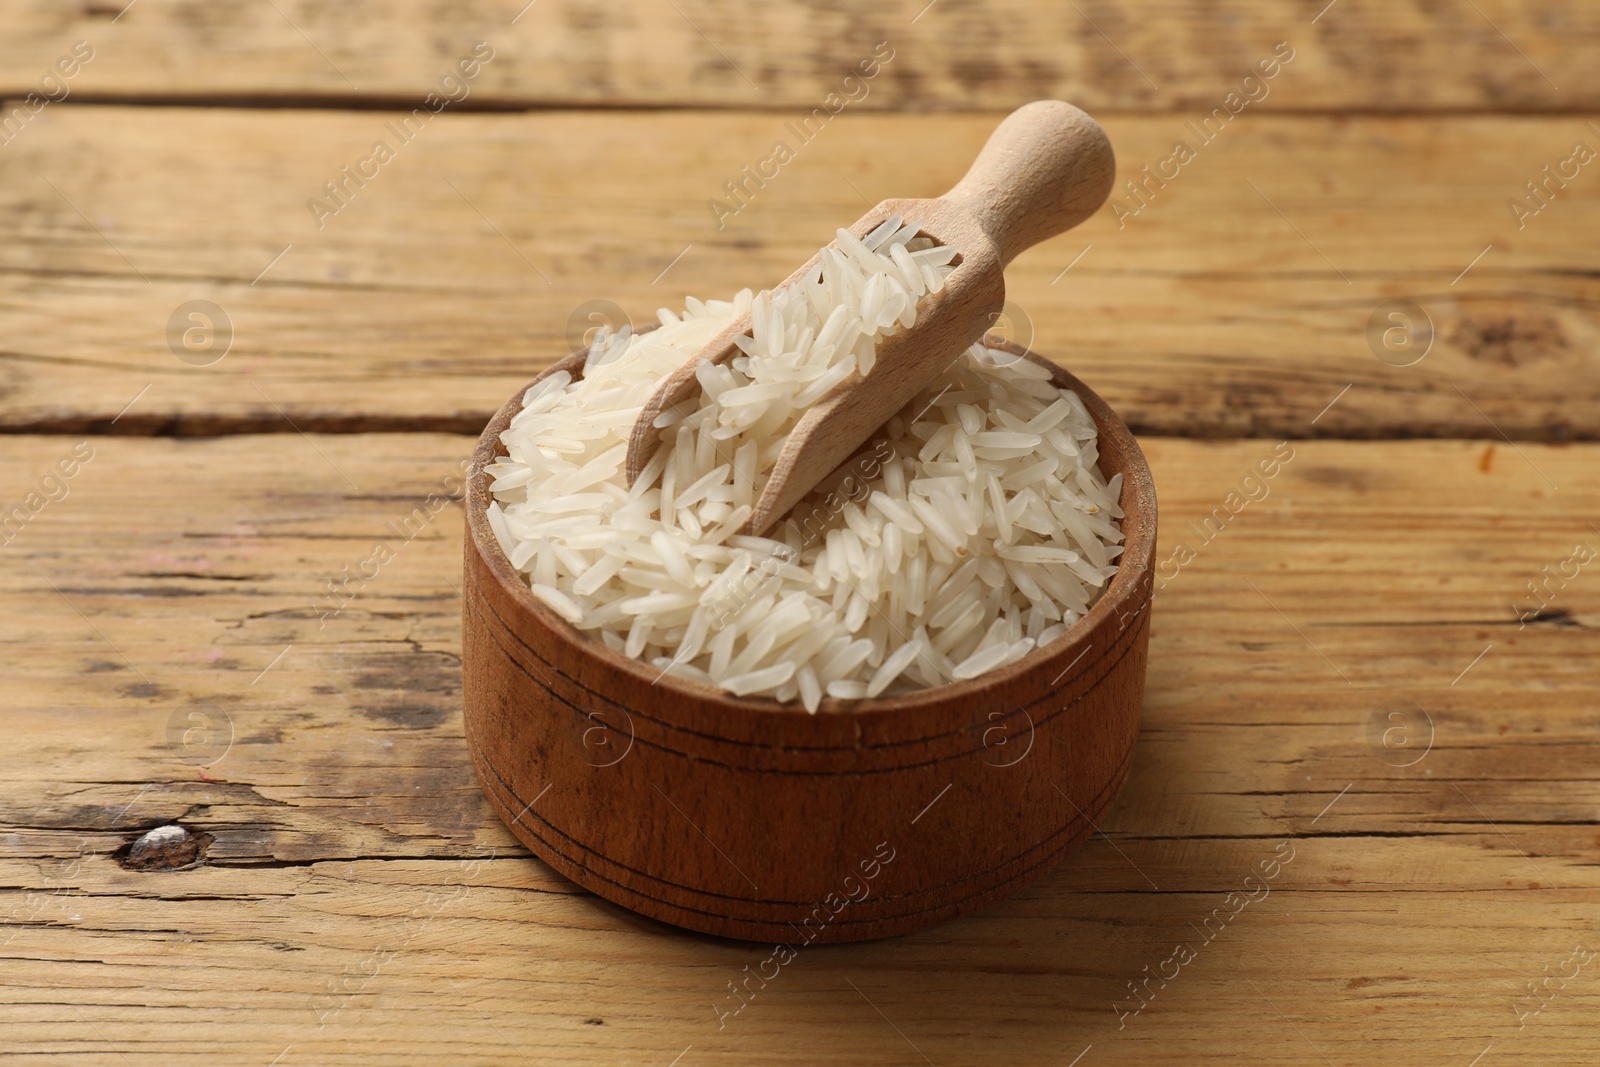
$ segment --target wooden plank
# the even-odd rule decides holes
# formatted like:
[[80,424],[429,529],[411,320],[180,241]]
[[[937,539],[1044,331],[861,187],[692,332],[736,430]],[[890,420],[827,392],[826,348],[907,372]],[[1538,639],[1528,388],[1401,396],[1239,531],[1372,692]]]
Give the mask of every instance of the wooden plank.
[[[437,429],[475,433],[502,400],[580,337],[596,307],[646,322],[660,305],[775,282],[880,197],[938,194],[957,180],[995,118],[851,115],[808,146],[719,230],[706,203],[786,131],[784,115],[627,114],[449,115],[417,137],[319,228],[306,202],[390,131],[390,114],[81,108],[49,113],[50,125],[0,151],[0,429],[196,433],[307,430]],[[1140,431],[1191,436],[1440,436],[1562,440],[1600,437],[1600,296],[1590,235],[1600,223],[1600,180],[1586,168],[1519,231],[1506,201],[1592,129],[1575,118],[1291,118],[1244,114],[1131,218],[1107,208],[1079,228],[1023,254],[1009,271],[1014,335],[1069,364]],[[1434,340],[1422,362],[1400,368],[1414,348],[1380,358],[1367,330],[1388,300],[1413,300],[1429,318]],[[1108,119],[1125,176],[1164,159],[1189,129],[1172,117]],[[231,317],[232,351],[212,367],[181,361],[168,341],[190,324],[180,306],[209,299]]]
[[[726,983],[758,970],[772,949],[680,935],[580,894],[514,847],[477,796],[461,736],[458,685],[460,510],[447,506],[336,616],[319,625],[321,587],[443,486],[469,444],[454,435],[283,435],[195,440],[95,438],[24,436],[0,440],[0,501],[21,501],[64,456],[76,474],[8,543],[0,637],[10,650],[8,744],[0,754],[0,915],[5,916],[0,1025],[17,1057],[69,1054],[76,1062],[483,1063],[628,1063],[962,1062],[1097,1062],[1241,1063],[1468,1062],[1492,1044],[1495,1063],[1581,1062],[1592,1044],[1593,964],[1529,1000],[1525,984],[1570,972],[1574,944],[1596,947],[1594,656],[1600,599],[1592,564],[1567,565],[1576,544],[1600,545],[1597,445],[1504,447],[1471,442],[1298,442],[1274,478],[1244,482],[1279,443],[1145,440],[1164,508],[1146,713],[1133,775],[1098,838],[1020,897],[948,926],[891,942],[803,951],[734,1017]],[[178,873],[124,870],[108,854],[143,830],[176,820],[215,837],[201,866]],[[1195,955],[1140,1005],[1127,986],[1171,965],[1177,943]],[[1204,924],[1233,892],[1258,894],[1209,941]],[[1261,865],[1284,839],[1295,853],[1262,895]],[[1523,627],[1515,611],[1539,580],[1547,610]],[[1207,538],[1192,527],[1218,507],[1237,511]],[[1386,716],[1399,700],[1418,706],[1399,722]],[[226,755],[206,746],[230,722]]]
[[[854,94],[859,109],[996,109],[1043,97],[1064,98],[1091,110],[1210,110],[1282,41],[1295,57],[1260,103],[1270,110],[1591,110],[1600,105],[1600,74],[1588,60],[1600,39],[1600,13],[1584,5],[1541,5],[1518,0],[1483,0],[1462,10],[1418,0],[1299,0],[1290,4],[1251,0],[1201,7],[1172,0],[1046,4],[1030,0],[905,0],[879,5],[745,5],[726,0],[694,0],[603,9],[589,0],[462,2],[444,8],[412,0],[321,5],[305,0],[259,5],[98,4],[68,7],[44,0],[8,0],[0,9],[8,34],[0,46],[0,91],[26,93],[76,39],[91,43],[95,57],[69,85],[84,97],[188,101],[419,101],[479,38],[492,43],[496,58],[474,81],[466,106],[615,105],[809,109],[824,106],[828,93]],[[893,59],[861,87],[842,82],[882,41]]]

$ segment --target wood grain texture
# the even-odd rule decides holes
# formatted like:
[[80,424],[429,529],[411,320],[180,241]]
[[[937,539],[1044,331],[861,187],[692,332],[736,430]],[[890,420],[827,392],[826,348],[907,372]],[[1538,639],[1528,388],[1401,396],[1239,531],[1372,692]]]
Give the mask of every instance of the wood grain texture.
[[[838,3],[372,3],[0,0],[0,421],[0,638],[8,652],[0,801],[0,1055],[36,1064],[846,1064],[1562,1064],[1592,1061],[1600,979],[1572,951],[1600,949],[1595,690],[1600,581],[1584,553],[1600,547],[1600,338],[1595,167],[1552,181],[1578,141],[1600,146],[1600,9],[1552,0],[1305,0]],[[942,927],[883,943],[806,948],[740,1010],[730,987],[769,967],[770,949],[683,934],[594,898],[525,853],[494,815],[471,772],[460,714],[460,510],[441,500],[492,410],[600,316],[646,322],[659,304],[774,282],[877,199],[946,190],[999,114],[1038,96],[1071,100],[1104,122],[1127,180],[1166,166],[1181,138],[1197,155],[1143,195],[1020,258],[1009,273],[1013,330],[1090,382],[1144,437],[1164,509],[1145,716],[1128,788],[1073,857],[1017,897]],[[306,203],[430,93],[480,38],[496,53],[454,103],[319,228]],[[193,367],[169,351],[168,317],[192,299],[223,305],[236,334],[222,362]],[[1365,335],[1378,304],[1412,300],[1432,318],[1434,347],[1409,368],[1380,362]],[[210,839],[193,869],[137,872],[112,857],[141,831],[178,820]],[[1214,139],[1194,130],[1282,40],[1296,55]],[[17,124],[16,104],[81,39],[96,49],[57,102]],[[380,542],[396,552],[347,604],[327,586],[371,561]],[[764,187],[748,179],[781,138],[798,151]],[[894,56],[852,90],[843,80],[882,40]],[[1537,213],[1518,220],[1507,203],[1547,180]],[[785,124],[842,108],[802,145]]]
[[[1600,73],[1589,59],[1600,39],[1600,13],[1584,4],[1482,0],[1458,7],[1419,0],[1294,0],[1232,0],[1224,5],[1195,5],[1176,0],[1089,0],[1073,5],[1011,0],[903,0],[869,7],[831,0],[788,6],[702,0],[605,6],[592,0],[476,0],[444,6],[422,2],[318,4],[310,0],[278,0],[273,4],[108,3],[60,4],[47,0],[8,0],[0,9],[8,33],[0,46],[0,92],[25,93],[75,38],[92,42],[97,56],[76,80],[76,91],[99,99],[363,102],[419,100],[479,38],[491,41],[497,56],[476,80],[468,105],[510,107],[550,105],[820,108],[829,93],[854,93],[858,109],[1008,109],[1041,96],[1072,100],[1091,110],[1168,110],[1213,106],[1280,42],[1289,42],[1297,57],[1262,105],[1274,109],[1415,111],[1428,110],[1591,110],[1600,105]],[[894,56],[861,92],[841,80],[885,41]]]
[[[746,699],[677,678],[614,652],[569,625],[537,598],[504,554],[487,517],[489,467],[506,454],[500,438],[522,407],[521,388],[508,399],[480,437],[469,474],[463,595],[462,690],[467,740],[480,780],[495,812],[534,853],[585,888],[644,915],[705,933],[751,941],[795,941],[800,946],[879,939],[932,927],[1011,895],[1045,874],[1088,837],[1129,774],[1143,701],[1157,533],[1157,502],[1149,468],[1129,431],[1097,395],[1056,366],[1055,384],[1075,391],[1096,423],[1100,471],[1122,479],[1123,548],[1116,577],[1068,634],[1016,662],[971,680],[885,699],[855,702],[826,699],[813,715],[797,702]],[[702,827],[740,844],[733,862]],[[548,372],[583,373],[577,353]]]
[[[718,227],[706,203],[786,135],[787,115],[626,114],[442,115],[318,228],[306,202],[388,133],[394,114],[58,107],[0,153],[0,428],[155,433],[416,429],[475,433],[513,387],[571,349],[597,316],[648,322],[657,306],[777,282],[881,196],[945,191],[992,128],[993,116],[843,116]],[[1600,177],[1589,164],[1520,229],[1506,202],[1583,140],[1600,148],[1600,137],[1585,118],[1288,118],[1245,111],[1131,219],[1106,208],[1077,229],[1021,255],[1007,273],[1015,336],[1067,365],[1104,395],[1137,432],[1197,436],[1440,436],[1555,440],[1600,438],[1600,299],[1592,234],[1600,223]],[[182,363],[167,346],[168,321],[181,303],[214,300],[232,318],[232,351],[209,368]],[[1419,364],[1398,368],[1375,357],[1366,329],[1380,303],[1411,299],[1432,319],[1434,346]],[[1105,118],[1125,181],[1170,158],[1175,137],[1196,138],[1181,115]]]
[[[1530,1014],[1525,984],[1558,973],[1577,942],[1598,949],[1593,677],[1600,585],[1591,566],[1543,591],[1546,611],[1519,628],[1527,584],[1600,540],[1595,445],[1304,441],[1248,505],[1227,502],[1277,442],[1142,441],[1162,495],[1163,559],[1185,540],[1194,558],[1159,570],[1145,716],[1129,786],[1088,845],[1021,896],[945,927],[881,944],[806,949],[719,1030],[730,983],[758,970],[772,950],[684,935],[597,902],[519,851],[485,805],[465,758],[458,687],[460,511],[444,506],[342,612],[318,628],[325,580],[364,559],[457,471],[471,441],[446,435],[288,435],[200,440],[95,439],[65,498],[45,506],[5,546],[8,744],[0,755],[0,914],[5,915],[0,1025],[18,1062],[380,1064],[412,1062],[549,1063],[720,1063],[1051,1062],[1140,1063],[1469,1062],[1488,1045],[1497,1064],[1584,1062],[1600,993],[1589,966]],[[216,838],[200,867],[178,872],[124,871],[108,855],[138,832],[177,819]],[[0,501],[22,501],[78,438],[13,436],[0,441]],[[1198,930],[1233,893],[1260,892],[1262,866],[1287,839],[1295,858],[1209,942]],[[1127,984],[1161,968],[1182,940],[1196,955],[1136,1016]],[[209,733],[169,735],[192,711],[226,712],[233,747],[207,765]],[[1402,747],[1372,731],[1399,700],[1415,702]],[[1207,542],[1189,526],[1220,506],[1240,508]]]

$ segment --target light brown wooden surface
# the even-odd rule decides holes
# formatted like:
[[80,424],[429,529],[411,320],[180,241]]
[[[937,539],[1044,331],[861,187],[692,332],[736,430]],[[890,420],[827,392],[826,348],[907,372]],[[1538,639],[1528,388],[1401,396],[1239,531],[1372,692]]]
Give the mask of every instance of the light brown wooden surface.
[[[856,115],[825,131],[719,231],[705,203],[748,162],[762,159],[790,116],[679,113],[443,115],[318,230],[305,202],[385,131],[394,114],[88,107],[48,111],[0,156],[0,428],[16,430],[211,433],[311,429],[440,429],[475,434],[514,387],[569,350],[599,300],[642,324],[661,306],[778,282],[849,221],[885,196],[940,194],[957,181],[997,118]],[[1338,118],[1253,115],[1247,110],[1122,229],[1109,210],[1021,255],[1007,271],[1013,338],[1031,342],[1094,384],[1137,432],[1201,436],[1475,437],[1559,440],[1600,438],[1600,323],[1592,235],[1600,224],[1600,177],[1590,165],[1520,231],[1505,202],[1581,138],[1600,150],[1600,137],[1584,117]],[[165,339],[169,316],[192,298],[217,302],[233,319],[234,347],[220,363],[199,369],[175,359]],[[1413,299],[1433,320],[1434,348],[1416,365],[1399,369],[1377,359],[1364,334],[1375,307],[1389,299]],[[1167,157],[1188,116],[1105,118],[1125,178]],[[1316,418],[1346,384],[1351,395]]]
[[1297,58],[1263,105],[1286,110],[1591,110],[1600,105],[1600,74],[1591,59],[1600,35],[1600,12],[1583,3],[1481,0],[1459,5],[1412,0],[1243,0],[1204,6],[1176,0],[1091,0],[1050,5],[1023,0],[904,0],[863,6],[834,0],[795,6],[700,0],[603,6],[590,0],[476,0],[440,5],[411,0],[319,4],[312,0],[275,0],[270,4],[189,4],[158,0],[111,0],[70,6],[47,0],[9,0],[0,7],[0,92],[24,92],[75,39],[88,40],[97,51],[73,88],[92,97],[158,101],[411,101],[421,98],[476,40],[487,39],[497,52],[466,101],[473,106],[689,106],[707,108],[818,108],[856,63],[887,41],[893,56],[850,107],[903,110],[1008,109],[1033,98],[1058,97],[1094,110],[1209,109],[1280,42],[1289,42]]
[[[450,435],[289,435],[189,441],[100,438],[65,499],[47,506],[5,550],[8,745],[0,761],[5,938],[0,1030],[17,1061],[309,1063],[671,1063],[902,1063],[1068,1062],[1092,1044],[1082,1063],[1306,1063],[1431,1062],[1548,1064],[1584,1061],[1600,996],[1587,968],[1521,1029],[1512,1005],[1583,942],[1597,949],[1593,667],[1600,589],[1587,569],[1557,594],[1546,617],[1520,630],[1508,605],[1540,570],[1599,540],[1594,445],[1301,441],[1279,476],[1157,594],[1144,727],[1130,784],[1085,849],[1020,897],[945,927],[883,943],[806,950],[720,1031],[713,1005],[771,950],[698,938],[638,919],[578,891],[521,851],[488,812],[464,756],[458,697],[460,509],[450,506],[343,613],[319,628],[315,604],[325,579],[362,557],[453,471],[470,442]],[[1166,552],[1276,443],[1149,439],[1144,441],[1162,497]],[[1112,1004],[1233,892],[1287,839],[1295,859],[1121,1031]],[[123,871],[108,854],[143,829],[173,821],[215,835],[202,867],[178,872]],[[1433,746],[1411,767],[1368,737],[1374,712],[1404,698],[1432,716]],[[17,499],[77,438],[25,436],[1,440],[4,500]],[[233,748],[208,768],[186,763],[167,722],[193,708],[227,713]]]
[[[1571,974],[1574,945],[1600,950],[1596,563],[1572,573],[1575,548],[1600,549],[1599,171],[1586,163],[1520,225],[1507,203],[1600,136],[1600,8],[1550,0],[1283,0],[736,5],[726,0],[203,4],[165,0],[1,0],[0,512],[60,490],[45,474],[78,446],[95,456],[19,533],[0,532],[5,743],[0,757],[0,1056],[21,1064],[941,1064],[1578,1064],[1595,1060],[1600,965]],[[460,509],[448,506],[335,617],[323,591],[445,483],[494,409],[595,319],[776,281],[879,198],[947,190],[1002,113],[1044,95],[1083,105],[1109,132],[1123,181],[1170,158],[1179,138],[1197,151],[1133,218],[1109,208],[1010,267],[1011,330],[1091,383],[1142,437],[1163,505],[1146,705],[1130,783],[1086,846],[1022,895],[949,925],[878,944],[808,948],[724,1028],[729,988],[770,951],[683,934],[596,900],[523,851],[491,812],[472,774],[460,723]],[[320,228],[307,205],[482,40],[496,50],[469,88]],[[221,362],[194,367],[168,348],[169,316],[192,299],[224,306],[236,336]],[[1434,347],[1412,367],[1381,362],[1366,333],[1377,306],[1409,299],[1432,319]],[[708,204],[839,91],[856,94],[745,206]],[[210,839],[192,870],[131,870],[114,857],[144,830],[175,821]],[[1295,55],[1209,144],[1193,131],[1282,40]],[[1295,857],[1213,942],[1197,929],[1287,841]],[[1191,524],[1243,502],[1246,473],[1287,438],[1296,457],[1212,539]],[[95,55],[19,130],[15,107],[80,39]],[[1136,1016],[1129,984],[1161,970],[1182,940],[1199,950]],[[854,91],[842,80],[882,40],[894,55]]]

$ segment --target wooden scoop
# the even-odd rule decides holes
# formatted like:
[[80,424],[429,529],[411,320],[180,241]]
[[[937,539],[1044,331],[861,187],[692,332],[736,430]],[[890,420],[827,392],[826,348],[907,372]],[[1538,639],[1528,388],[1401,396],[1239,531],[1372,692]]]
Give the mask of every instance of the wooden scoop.
[[[989,328],[1005,305],[1003,269],[1018,253],[1083,221],[1103,203],[1114,181],[1114,153],[1101,127],[1081,109],[1060,101],[1036,101],[1018,109],[1000,123],[963,179],[941,198],[883,200],[849,229],[859,239],[894,215],[920,224],[920,235],[957,250],[956,265],[942,289],[918,300],[916,325],[880,339],[869,375],[854,374],[807,410],[792,429],[741,533],[762,534],[852,454]],[[664,379],[642,409],[630,436],[626,472],[631,486],[659,446],[661,430],[653,424],[662,413],[695,398],[699,388],[695,370],[702,360],[720,364],[738,354],[735,339],[752,333],[747,313]],[[819,261],[820,253],[792,274],[783,285],[799,282]]]

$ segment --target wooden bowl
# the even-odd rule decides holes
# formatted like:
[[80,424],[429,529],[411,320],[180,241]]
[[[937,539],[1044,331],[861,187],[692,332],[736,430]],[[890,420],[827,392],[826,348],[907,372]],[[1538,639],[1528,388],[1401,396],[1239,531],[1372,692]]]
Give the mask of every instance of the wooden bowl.
[[[976,679],[891,698],[825,702],[814,716],[799,705],[738,696],[660,673],[578,632],[539,601],[506,559],[487,520],[487,467],[503,450],[498,441],[526,391],[520,388],[486,427],[472,460],[466,515],[463,657],[465,733],[480,781],[494,809],[522,842],[564,876],[613,902],[659,920],[714,935],[790,945],[875,939],[933,926],[1013,893],[1046,873],[1091,832],[1130,770],[1144,687],[1157,516],[1153,483],[1143,455],[1124,423],[1096,394],[1054,364],[1029,354],[1081,397],[1098,425],[1101,471],[1123,474],[1124,550],[1118,574],[1087,616],[1050,645]],[[580,354],[545,371],[581,371]]]

